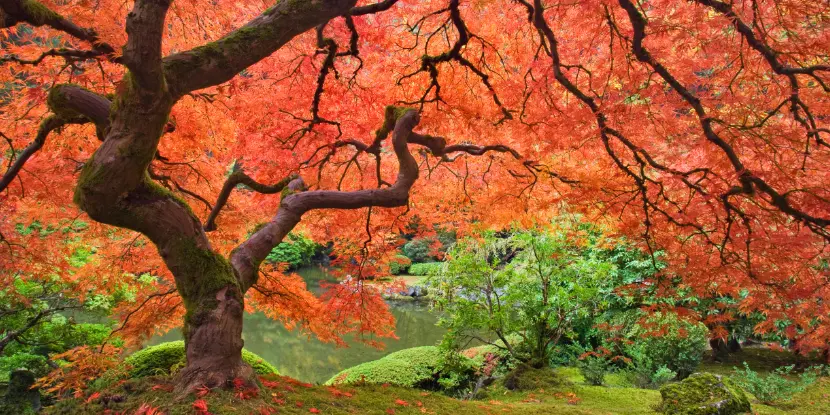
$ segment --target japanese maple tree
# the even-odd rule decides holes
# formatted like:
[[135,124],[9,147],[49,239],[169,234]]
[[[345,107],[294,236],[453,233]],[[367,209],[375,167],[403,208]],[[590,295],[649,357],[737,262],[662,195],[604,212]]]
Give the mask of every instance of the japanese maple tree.
[[[4,281],[55,274],[76,282],[78,296],[134,282],[142,274],[159,276],[153,282],[136,285],[138,309],[122,309],[122,336],[133,345],[184,320],[187,366],[179,375],[180,390],[227,384],[228,379],[251,377],[251,369],[240,360],[243,311],[247,306],[336,342],[345,333],[390,335],[394,325],[382,301],[362,284],[362,276],[381,272],[395,244],[393,236],[416,214],[423,223],[494,226],[547,219],[557,205],[610,221],[649,251],[665,250],[670,272],[699,297],[728,295],[739,300],[740,312],[763,312],[769,318],[755,329],[763,332],[783,326],[807,349],[826,346],[830,335],[826,250],[830,237],[830,151],[828,121],[830,106],[830,3],[811,0],[591,0],[572,2],[485,0],[384,0],[379,2],[347,0],[215,1],[195,0],[0,0],[3,43],[1,109],[4,171],[0,184],[0,264]],[[299,278],[261,265],[268,253],[300,223],[314,238],[334,241],[353,278],[315,298]],[[34,222],[59,225],[79,220],[95,222],[83,234],[83,243],[97,248],[97,259],[70,273],[65,272],[68,246],[60,235],[20,235],[14,226]]]

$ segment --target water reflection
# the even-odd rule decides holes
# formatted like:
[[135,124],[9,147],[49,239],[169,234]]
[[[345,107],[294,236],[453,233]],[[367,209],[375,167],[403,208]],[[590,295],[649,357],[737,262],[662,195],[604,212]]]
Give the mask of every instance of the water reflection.
[[[316,383],[325,381],[335,374],[344,369],[364,362],[378,359],[391,352],[412,347],[437,344],[445,330],[436,326],[437,316],[429,311],[426,304],[412,303],[391,303],[391,310],[397,321],[396,334],[400,339],[382,339],[386,346],[383,350],[372,348],[350,338],[346,338],[349,348],[338,348],[329,343],[324,343],[296,332],[287,330],[279,323],[269,319],[260,313],[245,315],[243,338],[247,349],[259,355],[279,369],[282,374],[304,381]],[[319,268],[307,268],[298,273],[303,276],[311,290],[319,292],[319,282],[330,281],[331,277]],[[152,344],[181,339],[181,332],[176,330],[152,340]]]

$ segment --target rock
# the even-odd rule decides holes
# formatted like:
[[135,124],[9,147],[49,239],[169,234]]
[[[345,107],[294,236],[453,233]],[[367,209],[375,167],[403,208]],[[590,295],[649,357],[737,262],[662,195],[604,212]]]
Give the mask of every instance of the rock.
[[426,287],[422,286],[414,286],[413,288],[413,292],[412,296],[415,297],[423,297],[428,295],[428,290]]
[[17,369],[11,372],[5,397],[0,402],[0,413],[7,413],[24,414],[35,413],[41,409],[40,394],[38,389],[31,389],[36,380],[34,373],[26,369]]
[[725,376],[708,373],[697,373],[690,376],[681,382],[663,386],[660,390],[662,401],[656,410],[669,415],[730,415],[746,413],[751,411],[748,397],[741,389]]
[[426,287],[420,286],[406,286],[403,290],[396,293],[401,296],[412,297],[423,297],[428,295],[428,291]]
[[415,291],[414,287],[410,286],[406,286],[404,290],[400,292],[399,291],[399,295],[413,297],[415,292]]

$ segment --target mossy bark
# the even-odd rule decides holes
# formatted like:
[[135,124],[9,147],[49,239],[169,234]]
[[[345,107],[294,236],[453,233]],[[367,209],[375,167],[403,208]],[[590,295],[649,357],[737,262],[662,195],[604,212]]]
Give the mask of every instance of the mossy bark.
[[[242,360],[243,341],[241,336],[243,324],[243,295],[236,281],[218,287],[196,290],[198,295],[185,300],[188,308],[183,330],[184,331],[187,365],[179,374],[179,389],[186,393],[200,386],[215,387],[230,386],[233,380],[240,379],[249,383],[253,382],[253,369]],[[223,281],[232,274],[215,274],[205,279],[214,282]]]

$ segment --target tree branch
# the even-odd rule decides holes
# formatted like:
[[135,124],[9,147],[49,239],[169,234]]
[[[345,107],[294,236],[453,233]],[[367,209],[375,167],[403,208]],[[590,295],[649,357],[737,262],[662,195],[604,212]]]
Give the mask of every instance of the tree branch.
[[[408,202],[410,188],[418,178],[418,164],[407,148],[407,141],[419,119],[418,113],[410,108],[391,112],[394,118],[393,147],[400,166],[397,180],[393,185],[387,188],[352,191],[329,191],[325,190],[302,192],[288,192],[283,198],[277,213],[273,219],[236,248],[231,255],[231,261],[244,291],[256,282],[259,266],[268,254],[299,222],[303,214],[311,210],[320,209],[355,209],[374,206],[383,207],[396,207],[405,206]],[[295,189],[304,187],[301,178],[296,178],[288,186]]]
[[354,5],[357,0],[331,0],[297,1],[282,0],[249,23],[218,40],[196,48],[169,56],[164,59],[165,72],[171,93],[175,96],[180,96],[192,91],[223,83],[231,79],[244,69],[260,61],[281,47],[296,36],[326,22],[332,18],[346,14]]
[[216,230],[215,220],[227,202],[232,191],[240,184],[247,186],[257,192],[265,194],[273,194],[281,191],[292,181],[299,177],[292,174],[271,186],[262,184],[256,181],[245,173],[242,169],[233,172],[227,179],[222,188],[215,204],[204,226],[205,231],[208,232]]
[[[42,148],[48,135],[53,131],[67,124],[67,122],[55,116],[50,116],[41,122],[38,132],[34,141],[18,154],[14,162],[0,180],[0,192],[4,191],[14,179],[31,156]],[[79,123],[87,122],[85,119]]]
[[27,161],[45,144],[46,139],[51,132],[69,124],[84,124],[91,121],[96,124],[98,140],[103,140],[106,130],[109,126],[110,101],[103,97],[77,85],[64,84],[53,87],[50,91],[47,100],[47,104],[54,114],[44,119],[41,123],[36,136],[32,143],[21,151],[14,162],[0,179],[0,192],[4,191],[14,179]]
[[350,15],[353,16],[359,16],[378,13],[389,9],[399,1],[397,0],[384,0],[377,3],[372,4],[358,7],[351,8]]
[[128,35],[128,39],[123,51],[123,59],[126,66],[130,69],[132,77],[139,86],[154,92],[160,90],[164,82],[164,74],[162,68],[162,39],[166,14],[171,0],[137,0],[133,9],[128,15],[126,25],[126,31]]
[[37,58],[31,59],[27,59],[21,58],[16,55],[11,55],[0,57],[0,66],[8,62],[14,62],[23,65],[28,65],[37,66],[48,57],[62,57],[68,62],[81,61],[96,58],[103,55],[102,52],[95,50],[81,50],[62,48],[56,49],[54,48],[42,53]]
[[3,338],[0,338],[0,353],[2,353],[6,346],[17,339],[31,329],[40,323],[42,319],[63,310],[73,308],[77,308],[79,307],[67,306],[63,306],[59,307],[51,308],[42,311],[37,314],[27,322],[24,326],[17,330],[7,332]]
[[107,55],[110,60],[114,62],[120,61],[112,55],[116,50],[110,45],[101,41],[94,30],[81,27],[35,0],[0,0],[0,28],[11,27],[19,23],[24,22],[36,27],[47,26],[92,44],[96,52],[102,55]]

